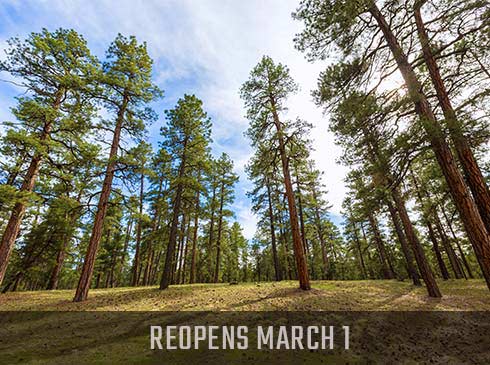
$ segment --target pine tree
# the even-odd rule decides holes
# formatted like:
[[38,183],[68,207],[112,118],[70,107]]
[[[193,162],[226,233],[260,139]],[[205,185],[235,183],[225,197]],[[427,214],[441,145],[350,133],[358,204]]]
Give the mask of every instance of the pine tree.
[[242,229],[239,223],[235,221],[231,226],[230,230],[229,239],[229,245],[227,259],[227,265],[226,269],[228,273],[228,281],[231,283],[237,283],[240,279],[240,261],[245,262],[246,258],[244,258],[243,252],[246,252],[248,243],[244,236],[243,237]]
[[381,60],[395,61],[396,68],[401,74],[408,92],[407,96],[414,107],[418,118],[417,122],[423,129],[446,180],[452,198],[459,212],[469,238],[472,244],[488,286],[490,290],[490,235],[485,226],[479,211],[466,185],[446,138],[440,122],[436,117],[420,80],[404,49],[404,45],[396,33],[396,25],[392,21],[398,16],[387,3],[387,9],[380,9],[374,1],[359,2],[354,0],[345,2],[310,0],[304,0],[294,15],[296,19],[304,20],[308,28],[296,37],[296,44],[299,49],[308,51],[309,58],[324,58],[330,49],[335,48],[340,49],[345,58],[349,57],[344,64],[349,66],[342,68],[337,65],[338,70],[342,73],[344,80],[321,91],[324,97],[332,99],[343,87],[372,82],[368,76],[377,68],[381,76],[380,84],[386,77],[386,70],[394,69]]
[[255,213],[261,213],[268,218],[270,230],[271,245],[275,276],[276,281],[282,281],[282,269],[279,261],[278,246],[278,241],[276,235],[276,213],[277,199],[275,195],[280,178],[278,175],[276,164],[265,145],[261,143],[254,156],[249,162],[246,168],[249,178],[254,183],[255,187],[253,190],[247,193],[248,197],[252,199],[253,206],[252,208]]
[[104,92],[102,98],[107,109],[115,113],[115,120],[109,123],[108,128],[114,131],[98,205],[91,236],[85,257],[74,301],[86,301],[91,283],[97,252],[101,240],[105,216],[111,192],[112,184],[118,162],[117,158],[123,131],[127,131],[137,137],[145,127],[144,123],[154,120],[156,117],[153,111],[145,105],[160,95],[161,91],[151,82],[152,61],[147,52],[146,43],[139,44],[134,36],[127,38],[119,34],[109,48],[106,55],[107,60],[103,66],[103,72],[99,77],[100,81],[104,86]]
[[[18,136],[22,138],[22,143],[28,146],[26,150],[29,161],[19,191],[19,196],[14,205],[0,242],[0,285],[3,280],[14,244],[19,234],[21,224],[33,191],[42,163],[49,159],[50,144],[55,143],[54,136],[66,126],[74,132],[84,132],[91,120],[90,116],[79,124],[74,124],[71,117],[80,105],[81,93],[87,92],[92,86],[91,80],[98,67],[97,61],[91,55],[84,39],[74,31],[61,29],[51,33],[44,29],[39,33],[31,33],[25,41],[15,38],[10,40],[6,59],[0,63],[0,70],[5,71],[21,79],[21,83],[28,90],[28,96],[18,99],[18,106],[13,110],[14,114],[25,126]],[[84,103],[80,114],[91,110],[90,105]],[[59,143],[63,143],[63,138],[60,138]],[[12,172],[17,173],[15,168]]]
[[171,282],[172,266],[173,266],[177,239],[177,234],[179,223],[179,217],[182,212],[182,198],[185,190],[196,186],[195,179],[192,178],[192,169],[199,165],[195,162],[207,153],[208,144],[210,143],[211,122],[202,108],[202,101],[193,95],[185,95],[183,99],[179,99],[175,108],[165,112],[167,121],[167,125],[162,130],[162,134],[165,138],[162,145],[171,156],[175,156],[176,175],[171,183],[175,194],[172,206],[172,216],[170,224],[170,231],[162,276],[160,284],[160,289],[167,289]]
[[306,290],[310,289],[309,277],[303,242],[298,221],[298,216],[290,171],[289,157],[287,153],[287,143],[289,138],[285,134],[285,128],[278,115],[285,111],[285,102],[288,96],[296,91],[298,87],[290,76],[288,68],[280,64],[275,65],[270,57],[264,56],[257,66],[252,70],[249,80],[242,85],[241,95],[247,109],[247,117],[250,121],[250,126],[247,133],[255,147],[272,134],[277,143],[283,171],[283,179],[288,204],[296,265],[301,289]]
[[223,234],[223,222],[225,217],[232,215],[231,211],[226,210],[226,206],[233,203],[234,199],[234,185],[238,180],[238,176],[233,171],[233,163],[227,154],[223,153],[216,162],[217,171],[216,172],[219,188],[218,199],[219,203],[218,210],[218,224],[217,229],[216,252],[216,257],[213,282],[218,283],[219,277],[220,265],[221,241]]

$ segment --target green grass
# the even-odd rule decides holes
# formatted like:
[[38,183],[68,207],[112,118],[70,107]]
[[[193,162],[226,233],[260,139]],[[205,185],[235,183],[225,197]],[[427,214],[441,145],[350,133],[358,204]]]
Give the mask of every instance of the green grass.
[[296,281],[285,281],[277,283],[246,283],[237,285],[219,284],[172,285],[168,290],[161,291],[156,287],[97,289],[90,291],[88,301],[80,303],[72,303],[74,290],[41,291],[0,294],[0,311],[277,311],[296,311],[311,310],[334,311],[361,311],[432,310],[443,311],[490,310],[490,294],[483,280],[451,280],[438,282],[443,295],[442,299],[428,298],[424,287],[415,287],[408,282],[378,280],[380,281],[313,281],[311,291],[298,290]]

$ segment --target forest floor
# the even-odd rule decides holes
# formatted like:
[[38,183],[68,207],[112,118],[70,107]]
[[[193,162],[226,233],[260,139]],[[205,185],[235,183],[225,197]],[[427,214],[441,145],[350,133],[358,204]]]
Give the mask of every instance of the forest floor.
[[161,291],[156,287],[134,287],[102,289],[91,289],[87,302],[73,303],[74,290],[22,292],[0,294],[0,311],[316,311],[443,311],[490,310],[490,296],[484,280],[458,280],[438,281],[443,297],[438,299],[428,297],[424,287],[415,287],[409,282],[378,280],[368,281],[313,281],[311,291],[303,291],[297,288],[297,281],[257,283],[245,283],[237,285],[221,284],[172,285],[168,290]]
[[[488,329],[485,312],[465,312],[470,311],[490,311],[490,295],[483,280],[452,280],[438,282],[444,298],[438,299],[428,298],[424,288],[416,288],[408,282],[379,281],[314,281],[310,292],[299,290],[295,281],[285,281],[277,283],[211,284],[177,285],[161,292],[157,287],[98,289],[90,291],[88,300],[82,303],[72,303],[74,290],[23,292],[0,294],[0,364],[149,364],[232,363],[238,365],[248,365],[256,363],[277,364],[343,364],[386,363],[387,358],[399,359],[391,363],[411,364],[428,361],[428,350],[433,364],[451,364],[468,363],[461,360],[458,345],[466,346],[467,342],[448,348],[444,339],[449,337],[464,341],[475,331],[486,336]],[[208,351],[202,349],[190,351],[182,350],[150,350],[149,329],[151,325],[247,325],[253,329],[256,324],[274,325],[291,323],[295,324],[303,322],[316,324],[350,323],[354,325],[352,332],[353,351],[343,351],[341,347],[333,350],[309,351],[244,350]],[[489,348],[482,339],[475,342],[480,347],[468,352],[469,356],[484,356]],[[421,351],[417,338],[425,338],[430,345],[427,351]],[[256,333],[251,330],[250,341],[256,343]],[[328,311],[349,311],[318,314],[317,310]]]

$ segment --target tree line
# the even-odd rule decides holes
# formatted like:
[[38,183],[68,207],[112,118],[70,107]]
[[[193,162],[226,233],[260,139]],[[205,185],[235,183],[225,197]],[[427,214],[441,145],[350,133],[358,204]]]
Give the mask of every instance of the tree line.
[[193,95],[184,95],[173,108],[165,111],[165,123],[160,132],[158,148],[154,149],[147,141],[146,127],[158,118],[150,103],[164,94],[152,80],[152,62],[145,43],[139,43],[136,38],[118,35],[108,49],[102,62],[92,55],[84,38],[73,30],[60,29],[52,32],[45,29],[22,40],[15,38],[10,40],[6,58],[0,65],[2,71],[9,72],[25,91],[11,111],[17,120],[5,123],[1,139],[2,166],[0,194],[2,239],[0,246],[0,281],[4,290],[76,288],[75,301],[86,300],[90,287],[134,286],[159,284],[162,290],[171,284],[241,280],[248,244],[230,209],[234,199],[234,187],[238,179],[231,158],[225,153],[214,158],[211,149],[211,121],[204,109],[202,101]]
[[[152,62],[145,44],[119,34],[109,47],[102,62],[92,55],[84,38],[73,30],[59,29],[53,32],[44,29],[39,33],[31,33],[25,40],[11,39],[0,69],[13,75],[17,87],[26,90],[12,110],[15,122],[5,122],[1,138],[2,183],[0,193],[2,241],[0,247],[0,278],[3,291],[76,288],[74,301],[86,301],[90,288],[149,285],[158,285],[163,290],[174,284],[205,282],[209,283],[270,280],[273,266],[275,280],[299,279],[302,289],[309,289],[309,275],[316,279],[334,277],[334,263],[327,252],[340,249],[340,232],[330,221],[319,173],[310,157],[309,123],[300,120],[283,122],[280,115],[285,108],[285,98],[297,88],[287,68],[264,57],[241,89],[251,123],[246,134],[257,151],[246,168],[255,188],[249,193],[255,212],[262,217],[252,245],[246,240],[231,208],[238,179],[233,162],[225,152],[215,158],[210,148],[212,123],[199,99],[193,95],[184,95],[172,109],[165,111],[157,149],[148,143],[146,127],[159,119],[150,104],[163,96],[163,92],[152,80]],[[257,85],[256,81],[270,71],[271,78]]]

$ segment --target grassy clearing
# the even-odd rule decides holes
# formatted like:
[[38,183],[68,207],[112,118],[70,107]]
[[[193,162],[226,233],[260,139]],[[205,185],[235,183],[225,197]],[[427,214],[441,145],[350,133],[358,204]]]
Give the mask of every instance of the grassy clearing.
[[361,311],[432,310],[443,311],[490,310],[490,295],[483,280],[452,280],[439,282],[443,295],[442,299],[428,298],[424,288],[416,288],[408,282],[387,281],[315,281],[310,292],[298,290],[296,281],[285,281],[277,283],[247,283],[238,285],[218,284],[201,284],[173,286],[162,292],[156,287],[122,288],[102,289],[91,290],[88,301],[81,303],[72,303],[74,291],[68,290],[9,293],[0,295],[0,310],[5,311],[277,311],[306,311],[311,310],[334,311]]

